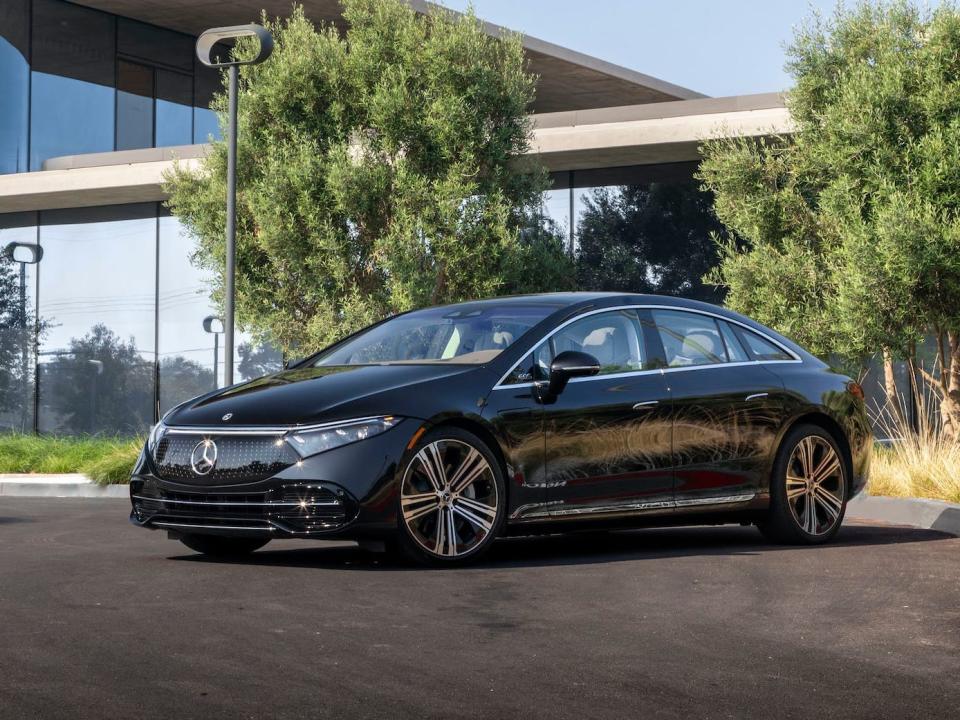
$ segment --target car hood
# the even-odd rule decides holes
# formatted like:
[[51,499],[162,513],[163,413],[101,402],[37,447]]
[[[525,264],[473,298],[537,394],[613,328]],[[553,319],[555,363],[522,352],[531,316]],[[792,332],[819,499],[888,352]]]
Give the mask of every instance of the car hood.
[[[398,365],[344,366],[295,368],[236,385],[191,401],[179,407],[164,420],[167,424],[181,426],[251,426],[300,425],[382,414],[403,414],[403,408],[394,407],[398,397],[405,397],[404,389],[474,371],[478,366],[456,366],[432,364],[404,364]],[[382,405],[376,402],[376,395],[384,395]]]

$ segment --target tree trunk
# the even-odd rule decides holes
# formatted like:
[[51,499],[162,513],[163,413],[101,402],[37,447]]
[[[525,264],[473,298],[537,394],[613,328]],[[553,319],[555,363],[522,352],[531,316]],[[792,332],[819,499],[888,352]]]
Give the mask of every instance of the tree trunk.
[[956,331],[947,331],[947,343],[949,350],[949,358],[942,358],[941,375],[943,379],[943,397],[941,403],[941,413],[943,421],[943,430],[945,435],[955,440],[960,436],[960,334]]
[[897,380],[893,373],[893,356],[888,349],[884,349],[883,354],[883,390],[887,397],[885,411],[890,413],[890,419],[896,429],[904,430],[909,427],[904,420],[903,413],[903,409],[900,405],[900,394],[897,390]]

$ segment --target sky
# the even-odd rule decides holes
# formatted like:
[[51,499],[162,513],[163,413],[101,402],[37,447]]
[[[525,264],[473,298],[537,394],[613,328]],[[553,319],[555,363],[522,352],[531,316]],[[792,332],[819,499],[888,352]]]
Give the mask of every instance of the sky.
[[[836,5],[834,0],[472,0],[477,14],[482,19],[658,78],[715,97],[786,90],[791,82],[783,67],[785,59],[784,46],[792,37],[793,29],[815,9],[829,15]],[[470,0],[440,0],[447,7],[464,11]]]

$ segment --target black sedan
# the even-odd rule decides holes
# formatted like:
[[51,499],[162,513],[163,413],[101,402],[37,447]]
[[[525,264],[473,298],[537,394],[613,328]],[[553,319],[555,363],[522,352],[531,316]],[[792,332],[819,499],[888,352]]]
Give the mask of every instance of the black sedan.
[[130,482],[133,524],[165,531],[194,550],[213,555],[236,555],[256,550],[274,538],[348,538],[372,545],[398,544],[416,559],[431,563],[455,563],[480,556],[498,536],[656,524],[753,523],[771,540],[799,544],[823,544],[838,533],[848,500],[865,486],[872,441],[861,387],[773,331],[731,311],[703,303],[659,296],[575,293],[504,298],[412,311],[369,327],[279,373],[211,393],[174,408],[152,431]]

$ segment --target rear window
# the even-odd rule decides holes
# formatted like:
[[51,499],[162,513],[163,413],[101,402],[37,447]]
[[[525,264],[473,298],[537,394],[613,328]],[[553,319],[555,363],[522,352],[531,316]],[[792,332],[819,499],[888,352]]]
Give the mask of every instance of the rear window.
[[738,333],[754,359],[763,361],[790,360],[795,359],[777,345],[770,341],[751,331],[742,328],[738,328]]

